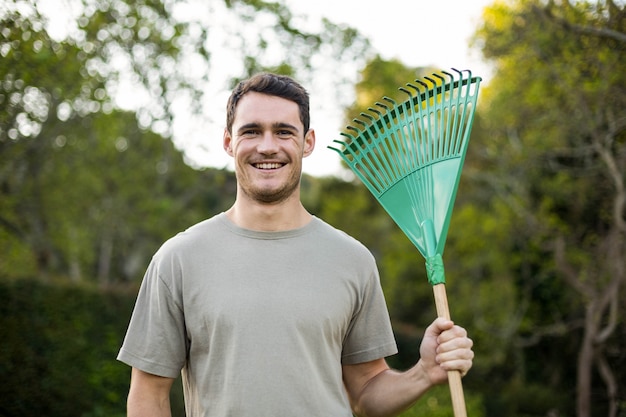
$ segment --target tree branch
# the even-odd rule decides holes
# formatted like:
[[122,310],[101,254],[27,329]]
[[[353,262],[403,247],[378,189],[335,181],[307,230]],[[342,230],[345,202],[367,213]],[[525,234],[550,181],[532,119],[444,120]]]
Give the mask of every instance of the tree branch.
[[608,417],[617,417],[617,413],[618,409],[617,404],[617,397],[618,385],[611,367],[602,353],[598,352],[596,355],[595,361],[597,365],[599,373],[606,386],[609,403],[609,410]]
[[626,43],[626,34],[615,30],[604,27],[600,28],[591,26],[587,26],[570,23],[566,19],[556,16],[544,8],[534,5],[532,9],[534,13],[544,19],[552,22],[571,32],[586,34],[598,37],[616,40],[619,42]]
[[609,313],[608,316],[608,321],[604,328],[598,331],[598,332],[594,338],[594,343],[598,344],[602,344],[613,334],[618,322],[618,304],[619,296],[618,298],[620,283],[620,277],[614,277],[611,283],[605,290],[602,298],[600,311],[604,310],[605,306],[608,304]]
[[[603,146],[600,140],[594,137],[593,146],[598,154],[604,162],[608,170],[608,173],[614,185],[616,195],[615,195],[613,207],[613,220],[616,227],[621,233],[626,233],[626,221],[624,218],[624,213],[626,210],[626,190],[622,172],[610,150]],[[611,133],[607,134],[611,136],[610,141],[611,143],[613,140]]]
[[579,275],[579,271],[566,260],[565,253],[566,253],[565,246],[565,241],[563,236],[557,236],[553,242],[553,249],[555,262],[557,270],[560,272],[567,283],[581,294],[587,297],[593,298],[595,291],[591,286],[585,284],[582,280],[578,279]]
[[20,240],[25,241],[26,239],[26,235],[17,225],[12,222],[11,222],[3,217],[0,216],[0,227],[2,227],[6,230],[11,234],[18,237]]

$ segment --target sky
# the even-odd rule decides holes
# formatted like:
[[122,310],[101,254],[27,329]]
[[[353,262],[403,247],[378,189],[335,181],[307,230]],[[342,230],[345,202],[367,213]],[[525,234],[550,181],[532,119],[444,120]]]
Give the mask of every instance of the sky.
[[[483,8],[493,3],[493,0],[391,0],[379,1],[347,0],[319,0],[313,1],[291,0],[287,2],[294,12],[309,13],[313,15],[322,15],[337,23],[345,23],[357,29],[370,39],[375,49],[386,59],[396,58],[409,66],[430,66],[443,69],[455,68],[460,69],[470,69],[474,75],[482,76],[484,81],[488,81],[488,66],[480,58],[480,53],[469,48],[470,38],[479,26]],[[325,147],[335,139],[341,139],[339,132],[344,128],[341,124],[341,114],[316,114],[312,105],[312,126],[316,132],[317,143],[315,152],[304,161],[303,170],[308,174],[320,176],[337,174],[340,170],[340,157],[335,153]],[[311,102],[315,99],[312,91]]]
[[[307,21],[318,21],[322,16],[337,24],[345,24],[355,28],[369,39],[376,52],[384,59],[396,58],[408,66],[421,67],[468,69],[488,82],[489,68],[480,58],[480,51],[469,49],[470,38],[480,24],[483,7],[492,4],[494,0],[386,0],[382,1],[360,0],[284,0],[295,15],[307,17]],[[225,104],[229,94],[224,88],[225,82],[212,82],[209,87],[216,90],[205,91],[208,101],[202,126],[193,126],[183,117],[177,117],[174,126],[174,142],[179,149],[183,150],[192,165],[232,169],[232,162],[221,146],[225,115]],[[314,153],[303,161],[303,172],[317,176],[336,175],[343,176],[347,170],[342,169],[339,155],[326,148],[336,139],[342,139],[340,133],[343,129],[343,110],[332,94],[321,89],[304,85],[309,90],[311,98],[311,128],[315,129],[317,142]],[[58,30],[61,38],[71,18],[73,0],[47,0],[39,5],[45,6],[49,13],[57,16],[53,30]],[[232,71],[239,63],[240,57],[228,55],[228,47],[224,48],[224,40],[217,37],[215,45],[211,48],[213,60],[232,73],[222,74],[223,81],[234,75]],[[129,93],[117,99],[120,106],[130,110],[141,103],[142,97],[130,88],[122,88]],[[205,7],[209,4],[216,5],[221,2],[203,3],[207,0],[191,0],[184,4],[196,4],[187,8],[187,13],[197,13],[199,4]],[[330,79],[320,84],[332,88],[336,84]],[[204,68],[197,63],[190,62],[185,68]],[[332,77],[333,69],[318,77]],[[221,21],[217,24],[237,25],[235,21],[230,23]],[[206,20],[204,24],[211,25],[217,22]],[[218,17],[224,14],[211,14]]]
[[[376,52],[384,59],[396,58],[408,66],[423,67],[466,69],[488,81],[489,68],[480,58],[480,52],[469,47],[471,37],[479,26],[483,8],[495,0],[390,0],[380,1],[358,0],[284,0],[294,15],[304,15],[312,22],[324,16],[336,24],[345,24],[355,28],[369,39]],[[340,156],[326,147],[337,139],[342,139],[340,132],[344,130],[343,119],[343,108],[336,103],[336,97],[321,90],[319,85],[332,88],[337,85],[331,79],[326,83],[316,80],[317,87],[305,86],[309,91],[311,103],[311,127],[315,130],[317,142],[315,152],[303,161],[303,171],[307,174],[318,176],[334,175],[351,178],[346,168],[342,168]],[[174,140],[178,148],[182,148],[195,165],[233,169],[232,161],[224,152],[221,145],[225,114],[224,105],[228,97],[229,91],[216,90],[209,94],[213,103],[208,104],[209,110],[204,112],[209,119],[205,127],[199,131],[188,126],[182,126],[179,132],[188,129],[186,133],[179,133]],[[238,64],[217,51],[212,58],[231,70]],[[317,77],[332,76],[332,70]],[[215,86],[224,85],[216,81]]]

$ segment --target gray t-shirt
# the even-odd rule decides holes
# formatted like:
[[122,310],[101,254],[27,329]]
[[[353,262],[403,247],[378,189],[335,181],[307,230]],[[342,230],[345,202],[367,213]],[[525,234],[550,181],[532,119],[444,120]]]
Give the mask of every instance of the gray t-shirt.
[[341,365],[360,363],[395,354],[397,350],[374,259],[370,252],[359,242],[315,217],[303,228],[281,232],[259,232],[236,227],[223,213],[196,225],[166,242],[155,255],[145,275],[123,345],[117,357],[120,361],[149,373],[174,378],[182,371],[187,416],[251,416],[260,417],[301,416],[339,417],[352,415],[343,385]]

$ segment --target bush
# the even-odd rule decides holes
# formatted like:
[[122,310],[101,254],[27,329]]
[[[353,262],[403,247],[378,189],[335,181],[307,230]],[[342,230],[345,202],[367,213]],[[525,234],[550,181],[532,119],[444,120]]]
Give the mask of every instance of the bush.
[[40,415],[66,417],[124,416],[130,373],[129,368],[115,359],[123,338],[134,302],[136,292],[128,293],[102,292],[95,289],[72,286],[47,285],[32,281],[21,280],[13,282],[0,282],[0,372],[3,376],[0,392],[0,413],[3,417]]

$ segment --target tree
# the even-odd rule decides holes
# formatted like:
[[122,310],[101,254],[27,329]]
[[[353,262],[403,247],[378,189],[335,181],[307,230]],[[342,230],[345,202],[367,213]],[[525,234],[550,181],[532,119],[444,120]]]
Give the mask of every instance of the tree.
[[408,67],[396,58],[388,61],[383,59],[377,55],[368,61],[366,65],[359,72],[359,80],[355,86],[355,92],[356,98],[353,104],[345,109],[345,119],[348,124],[352,124],[353,118],[360,118],[360,113],[365,111],[377,101],[381,101],[385,95],[395,100],[401,101],[407,98],[406,94],[398,90],[399,87],[404,87],[407,83],[431,74],[435,69],[422,67]]
[[[290,74],[307,74],[319,62],[358,57],[366,51],[369,44],[352,29],[339,27],[325,20],[319,32],[301,30],[294,25],[299,21],[282,3],[248,0],[198,3],[190,15],[190,3],[167,0],[87,0],[71,3],[76,8],[67,10],[62,36],[55,32],[44,1],[8,1],[0,13],[0,248],[3,253],[0,275],[82,280],[86,276],[94,277],[102,285],[138,278],[137,273],[160,242],[186,226],[227,205],[232,178],[223,170],[194,171],[183,163],[184,154],[174,148],[179,115],[184,114],[186,123],[206,116],[203,109],[207,87],[224,81],[212,79],[213,49],[222,46],[208,41],[225,35],[242,63],[228,75],[228,83],[268,68]],[[292,46],[276,56],[265,51],[286,44]]]
[[[493,61],[496,71],[483,98],[488,102],[483,117],[491,139],[485,146],[485,162],[489,167],[480,178],[498,193],[495,201],[503,202],[525,227],[515,239],[529,252],[524,263],[529,281],[523,285],[528,289],[524,322],[519,321],[518,342],[527,346],[539,344],[548,337],[574,335],[579,344],[576,362],[576,413],[578,417],[597,415],[602,410],[610,417],[617,415],[624,388],[618,382],[624,374],[614,365],[624,357],[615,353],[619,343],[617,330],[623,321],[626,275],[626,73],[615,69],[626,67],[626,6],[618,2],[513,1],[497,3],[485,10],[483,25],[476,35],[485,56]],[[595,400],[593,375],[601,377],[605,390],[601,401]],[[532,307],[539,295],[544,303],[543,308]]]

